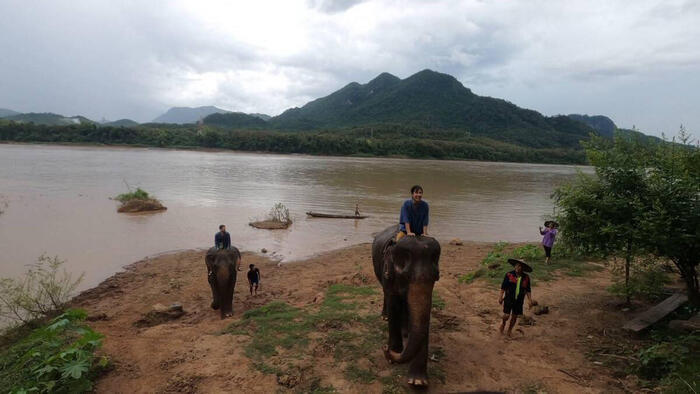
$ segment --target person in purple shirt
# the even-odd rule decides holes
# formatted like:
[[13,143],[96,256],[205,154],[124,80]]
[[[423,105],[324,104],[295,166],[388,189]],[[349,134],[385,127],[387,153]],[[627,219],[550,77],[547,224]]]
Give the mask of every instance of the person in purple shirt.
[[539,227],[540,234],[543,235],[542,245],[545,251],[546,259],[546,263],[549,264],[551,256],[551,251],[558,231],[556,227],[558,227],[557,223],[553,221],[545,221],[545,229]]
[[403,204],[400,213],[400,231],[397,235],[397,241],[406,236],[415,236],[428,235],[429,215],[429,207],[428,203],[422,200],[423,194],[423,188],[419,185],[414,185],[411,189],[411,199],[406,200]]

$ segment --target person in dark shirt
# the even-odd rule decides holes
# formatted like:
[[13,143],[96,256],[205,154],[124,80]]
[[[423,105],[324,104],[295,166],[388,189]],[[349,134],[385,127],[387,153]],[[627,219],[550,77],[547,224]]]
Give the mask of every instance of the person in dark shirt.
[[[226,226],[222,224],[218,227],[220,231],[215,234],[215,247],[219,249],[231,249],[231,241],[230,234],[226,230]],[[237,265],[237,270],[241,272],[240,263],[240,258]]]
[[231,246],[231,241],[230,234],[226,230],[226,226],[222,224],[218,227],[220,231],[215,234],[215,246],[219,249],[229,249]]
[[422,200],[423,194],[423,188],[419,185],[414,185],[411,189],[411,199],[404,201],[400,213],[400,231],[397,235],[397,241],[406,236],[415,236],[428,235],[429,215],[429,207],[428,203]]
[[502,335],[506,324],[510,317],[510,323],[508,328],[507,335],[511,336],[512,330],[517,320],[517,317],[523,314],[523,306],[525,297],[527,296],[530,309],[532,307],[531,290],[531,282],[530,277],[524,272],[532,272],[532,268],[523,261],[515,259],[509,259],[508,262],[514,266],[514,270],[505,274],[501,287],[498,304],[503,304],[503,312],[502,323],[499,330]]
[[249,270],[247,273],[247,277],[249,282],[250,288],[250,294],[253,295],[254,291],[256,296],[261,280],[261,275],[259,269],[255,268],[254,264],[249,264]]

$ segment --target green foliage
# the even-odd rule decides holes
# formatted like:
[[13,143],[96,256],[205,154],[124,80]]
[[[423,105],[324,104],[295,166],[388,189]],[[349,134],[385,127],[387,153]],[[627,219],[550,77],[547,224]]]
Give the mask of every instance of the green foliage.
[[432,298],[432,308],[435,309],[440,310],[444,310],[446,303],[444,299],[434,290],[433,289]]
[[131,192],[121,194],[115,197],[114,199],[123,203],[125,203],[131,200],[147,200],[152,198],[147,192],[137,187],[135,191],[129,191]]
[[371,383],[376,380],[377,376],[373,371],[367,369],[363,369],[354,364],[350,364],[345,371],[345,376],[349,381],[362,383],[367,384]]
[[[691,145],[689,136],[682,127],[678,143],[656,143],[633,135],[616,135],[614,142],[597,137],[585,144],[587,155],[596,172],[596,177],[580,174],[576,181],[558,188],[554,195],[561,210],[558,220],[561,225],[564,243],[588,253],[625,258],[625,284],[630,287],[630,273],[635,257],[651,253],[674,262],[686,283],[690,300],[696,305],[700,305],[700,298],[697,267],[700,262],[700,148]],[[623,292],[630,295],[633,290],[627,289]]]
[[99,371],[107,367],[108,361],[105,357],[99,358],[94,353],[101,346],[102,336],[82,323],[86,316],[85,310],[69,310],[50,321],[47,325],[33,331],[27,336],[0,353],[0,386],[12,393],[38,392],[43,393],[73,393],[90,391],[93,386],[93,381]]
[[668,295],[664,290],[666,285],[670,283],[667,272],[663,265],[653,258],[645,258],[635,262],[631,267],[629,283],[625,286],[624,275],[624,265],[617,261],[611,262],[611,270],[613,274],[613,285],[608,289],[614,294],[625,297],[642,298],[651,301],[657,301]]
[[700,381],[697,376],[700,369],[700,333],[696,332],[688,335],[678,335],[661,332],[655,336],[655,343],[640,350],[637,356],[639,361],[636,365],[636,372],[642,378],[662,387],[664,392],[675,393],[698,392],[700,388]]
[[0,278],[0,317],[17,322],[26,323],[38,318],[61,312],[84,277],[83,273],[76,279],[61,266],[66,262],[54,256],[41,255],[35,264],[31,265],[20,278]]

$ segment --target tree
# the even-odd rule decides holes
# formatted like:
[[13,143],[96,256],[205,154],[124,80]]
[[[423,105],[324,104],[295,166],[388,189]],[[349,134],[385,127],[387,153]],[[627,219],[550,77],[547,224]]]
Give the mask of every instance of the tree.
[[624,138],[619,136],[613,141],[594,136],[585,146],[588,159],[595,168],[595,176],[579,173],[575,181],[556,190],[554,196],[561,210],[558,219],[567,243],[588,253],[593,253],[606,257],[622,257],[625,263],[625,290],[627,303],[630,303],[630,267],[635,257],[646,251],[647,236],[641,225],[644,220],[644,214],[648,205],[646,188],[644,159],[646,148],[637,140]]
[[647,180],[651,205],[645,221],[645,231],[649,234],[654,234],[649,239],[652,252],[658,256],[668,258],[675,264],[686,284],[689,300],[693,305],[700,306],[700,297],[697,268],[700,261],[700,149],[696,146],[692,146],[692,140],[682,124],[678,137],[670,143],[659,146],[654,155],[650,157]]
[[617,135],[612,142],[596,136],[584,145],[590,162],[595,168],[595,176],[580,174],[575,181],[556,190],[554,195],[561,210],[559,217],[565,240],[575,247],[604,256],[623,256],[625,263],[625,287],[629,292],[629,272],[635,256],[650,253],[674,262],[686,283],[690,301],[696,305],[700,305],[697,269],[700,255],[700,148],[690,145],[690,137],[682,127],[677,141],[657,143],[642,139],[634,135]]

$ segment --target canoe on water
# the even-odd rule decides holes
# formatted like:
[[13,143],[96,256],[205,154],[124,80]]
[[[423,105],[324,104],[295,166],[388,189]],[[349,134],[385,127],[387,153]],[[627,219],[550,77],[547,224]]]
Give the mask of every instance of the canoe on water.
[[362,215],[358,216],[354,215],[345,215],[329,214],[314,212],[309,211],[311,212],[306,212],[306,214],[312,217],[325,218],[349,219],[363,219],[369,217]]

